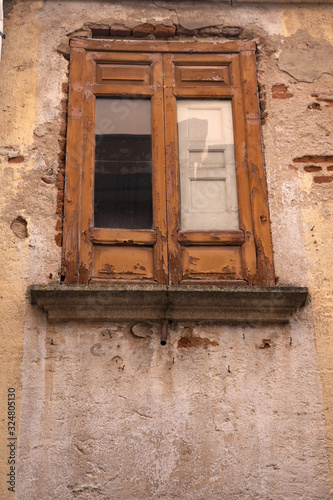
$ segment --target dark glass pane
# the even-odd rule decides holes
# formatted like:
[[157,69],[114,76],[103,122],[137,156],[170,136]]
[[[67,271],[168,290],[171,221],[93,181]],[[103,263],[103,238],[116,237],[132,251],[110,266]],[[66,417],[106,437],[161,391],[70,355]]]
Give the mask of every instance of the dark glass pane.
[[94,227],[134,229],[152,229],[152,155],[151,132],[151,116],[150,101],[137,99],[133,100],[98,98],[96,106],[95,166],[94,219]]

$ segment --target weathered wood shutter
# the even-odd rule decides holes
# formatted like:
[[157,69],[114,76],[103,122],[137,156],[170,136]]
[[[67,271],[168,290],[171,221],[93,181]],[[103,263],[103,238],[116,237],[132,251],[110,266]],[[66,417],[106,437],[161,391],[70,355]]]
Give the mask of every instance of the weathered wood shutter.
[[[247,64],[244,68],[245,74],[241,77],[241,58],[239,54],[164,54],[166,151],[171,151],[166,158],[168,186],[168,209],[170,280],[172,284],[208,283],[213,284],[239,284],[272,283],[272,269],[265,270],[258,281],[257,269],[262,267],[262,255],[256,245],[256,229],[260,233],[260,219],[254,222],[253,215],[257,208],[258,198],[264,195],[260,210],[268,222],[267,205],[263,188],[265,184],[261,148],[259,112],[256,100],[256,81],[254,67],[248,63],[248,57],[253,61],[255,55],[251,53],[243,57]],[[179,171],[179,152],[177,148],[177,99],[199,99],[209,107],[210,100],[223,99],[231,100],[232,106],[237,182],[239,229],[202,230],[182,230],[180,218],[180,194],[179,179],[182,174]],[[267,258],[271,261],[271,249],[269,228],[265,227]],[[258,173],[257,179],[253,174],[254,171]]]
[[[264,175],[255,69],[254,44],[246,42],[229,42],[225,44],[182,42],[131,42],[86,40],[75,40],[73,44],[71,57],[63,259],[67,283],[101,283],[214,284],[273,284],[272,251],[265,179]],[[153,229],[132,229],[93,227],[95,139],[95,98],[106,97],[151,99],[152,128],[153,190]],[[218,148],[210,144],[207,135],[206,159],[200,173],[193,177],[193,162],[200,151],[201,136],[195,144],[187,134],[181,145],[195,158],[184,162],[179,156],[177,124],[177,102],[180,115],[190,102],[200,102],[201,110],[218,109],[223,115],[226,102],[231,103],[234,141]],[[205,228],[205,221],[215,214],[214,199],[222,206],[218,197],[226,189],[224,208],[225,226],[216,224]],[[190,217],[192,209],[197,212],[198,229],[191,223],[181,225],[181,211]],[[215,178],[213,199],[200,200],[201,190],[207,189]],[[194,183],[183,184],[183,202],[180,195],[180,175]],[[234,189],[237,184],[237,199],[230,194]],[[185,171],[180,172],[180,163],[185,164]],[[235,167],[237,182],[232,176]],[[200,205],[204,207],[199,217]]]

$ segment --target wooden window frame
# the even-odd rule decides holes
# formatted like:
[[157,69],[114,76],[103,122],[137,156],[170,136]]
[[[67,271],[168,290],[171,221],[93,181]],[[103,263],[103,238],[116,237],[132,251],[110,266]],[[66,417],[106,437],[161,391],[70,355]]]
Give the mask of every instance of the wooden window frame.
[[[196,284],[223,285],[274,285],[273,256],[262,149],[255,60],[255,42],[208,42],[74,39],[71,43],[71,49],[64,224],[62,260],[66,283],[71,284],[139,284],[182,285]],[[153,230],[106,229],[93,227],[95,96],[134,96],[151,98],[152,106],[153,173]],[[240,231],[180,231],[176,102],[177,98],[231,99],[233,112]],[[209,66],[213,65],[225,67],[225,77],[216,81],[200,82],[182,80],[181,68],[186,65]],[[134,77],[122,74],[114,80],[110,71],[103,72],[103,66],[132,63],[137,70]]]

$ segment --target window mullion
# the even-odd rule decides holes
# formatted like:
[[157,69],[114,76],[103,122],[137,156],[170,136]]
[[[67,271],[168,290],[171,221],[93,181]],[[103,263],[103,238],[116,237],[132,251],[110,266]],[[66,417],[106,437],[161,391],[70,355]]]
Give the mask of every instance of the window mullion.
[[179,188],[178,155],[177,120],[177,104],[174,92],[173,65],[173,58],[172,54],[163,54],[164,72],[164,99],[165,121],[165,158],[166,180],[167,213],[168,227],[168,243],[169,265],[169,284],[174,285],[179,284],[182,274],[181,248],[177,241],[177,237],[180,226],[180,211]]
[[167,235],[167,223],[165,191],[165,160],[164,113],[163,90],[163,59],[161,54],[156,54],[154,63],[152,65],[152,79],[154,90],[154,94],[152,98],[152,123],[153,165],[153,216],[154,228],[156,231],[156,243],[154,247],[154,278],[160,284],[167,284],[168,280],[168,258]]

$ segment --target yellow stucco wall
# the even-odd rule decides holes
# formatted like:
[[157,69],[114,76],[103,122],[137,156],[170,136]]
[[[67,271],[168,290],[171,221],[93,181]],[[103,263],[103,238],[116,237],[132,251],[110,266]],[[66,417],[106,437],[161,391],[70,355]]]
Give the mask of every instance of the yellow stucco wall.
[[[7,485],[9,466],[7,462],[9,454],[8,442],[7,413],[8,388],[15,388],[16,398],[15,420],[16,428],[15,438],[19,436],[19,419],[21,392],[22,370],[23,335],[26,288],[29,263],[29,239],[16,236],[11,229],[11,223],[19,216],[26,217],[25,206],[14,203],[18,196],[27,188],[25,184],[25,174],[33,168],[33,161],[29,153],[23,163],[8,163],[6,154],[0,156],[0,184],[2,188],[0,203],[1,224],[0,229],[1,252],[0,257],[0,273],[1,277],[0,306],[1,311],[0,334],[1,343],[0,358],[0,381],[1,393],[0,416],[1,423],[0,430],[0,461],[1,465],[0,498],[12,498]],[[0,101],[1,117],[0,126],[1,148],[8,148],[8,154],[26,155],[33,142],[33,131],[35,127],[36,114],[38,60],[38,52],[40,32],[40,26],[35,20],[35,15],[41,7],[42,1],[27,3],[24,8],[15,5],[5,23],[6,41],[2,47],[2,59],[0,65],[0,74],[1,86]]]
[[[305,201],[302,210],[304,233],[308,264],[308,284],[311,295],[311,300],[315,329],[315,335],[318,357],[318,364],[321,378],[324,416],[328,451],[331,470],[333,471],[333,304],[332,300],[333,288],[333,262],[332,258],[333,232],[331,227],[333,211],[333,187],[332,183],[324,184],[315,184],[310,174],[299,172],[299,185],[305,196]],[[282,31],[284,36],[289,37],[300,31],[306,31],[314,41],[325,41],[333,46],[333,22],[332,5],[317,5],[315,9],[311,5],[301,7],[297,6],[282,7],[281,12]],[[324,128],[319,133],[318,140],[325,134],[328,142],[326,149],[317,152],[324,154],[332,155],[333,149],[333,142],[332,131]],[[329,99],[333,99],[333,91],[328,91],[325,96],[329,101],[322,106],[321,112],[326,114],[332,121],[332,110]],[[332,87],[332,76],[327,78]],[[315,81],[311,88],[316,89]]]
[[282,32],[284,36],[288,37],[300,30],[305,30],[315,39],[320,39],[324,38],[332,44],[333,42],[332,9],[332,5],[321,5],[316,4],[315,9],[313,5],[304,5],[300,6],[295,4],[287,6],[283,5],[281,9],[281,20]]

